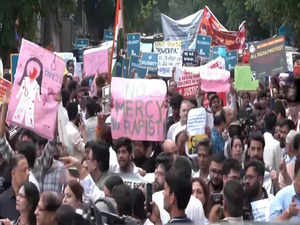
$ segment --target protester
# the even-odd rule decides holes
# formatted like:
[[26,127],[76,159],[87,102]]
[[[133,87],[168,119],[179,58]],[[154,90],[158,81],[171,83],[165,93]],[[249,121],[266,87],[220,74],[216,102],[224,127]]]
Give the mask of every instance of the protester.
[[75,209],[80,209],[82,206],[83,200],[83,196],[84,190],[80,183],[78,181],[74,180],[70,180],[67,185],[64,191],[64,197],[62,201],[63,204],[66,204],[71,206]]

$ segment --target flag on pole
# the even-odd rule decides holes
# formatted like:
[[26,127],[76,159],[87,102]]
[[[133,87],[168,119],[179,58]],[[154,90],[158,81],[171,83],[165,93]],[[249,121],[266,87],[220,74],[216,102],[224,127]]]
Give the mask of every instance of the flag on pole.
[[122,0],[117,0],[117,2],[115,14],[115,19],[113,35],[113,43],[111,55],[110,60],[110,68],[108,78],[108,84],[110,84],[112,75],[113,63],[115,48],[115,43],[118,39],[119,30],[122,28],[123,28],[123,23],[121,3]]

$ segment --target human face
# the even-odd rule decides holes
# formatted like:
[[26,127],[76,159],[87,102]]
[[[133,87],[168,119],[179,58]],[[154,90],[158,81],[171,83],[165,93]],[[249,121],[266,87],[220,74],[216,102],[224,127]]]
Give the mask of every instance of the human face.
[[205,146],[200,146],[202,145],[198,146],[198,163],[200,170],[206,170],[206,172],[209,167],[210,163],[210,158],[208,150]]
[[144,158],[146,155],[146,150],[144,146],[142,141],[134,141],[133,144],[134,153],[134,157],[137,159]]
[[88,170],[90,173],[95,171],[97,168],[97,162],[98,161],[94,160],[93,155],[93,153],[91,149],[88,154],[88,159],[86,160],[87,162],[87,166]]
[[28,163],[26,159],[23,159],[19,161],[17,167],[12,171],[12,175],[14,180],[19,187],[25,183],[27,180],[28,182],[29,172],[29,168]]
[[242,158],[243,149],[242,148],[242,143],[240,139],[236,138],[233,141],[231,152],[231,154],[232,158],[236,159],[241,162]]
[[171,81],[169,84],[168,92],[171,94],[173,94],[177,92],[177,85],[175,81]]
[[176,143],[178,148],[179,154],[180,155],[185,155],[185,146],[187,139],[187,135],[185,131],[182,132],[181,131],[179,135],[178,133],[177,143]]
[[254,140],[253,139],[250,143],[249,150],[249,156],[251,160],[255,159],[261,161],[263,161],[263,152],[264,154],[263,144],[261,142]]
[[163,165],[161,164],[159,164],[155,170],[154,175],[155,175],[155,179],[153,185],[154,191],[156,192],[164,189],[165,177],[165,169]]
[[251,198],[255,198],[259,192],[259,190],[262,185],[262,178],[257,175],[259,174],[255,171],[255,167],[249,167],[246,171],[243,181],[244,187],[245,192],[247,196]]
[[128,152],[126,147],[125,146],[121,146],[117,151],[117,157],[119,165],[121,169],[121,170],[125,170],[129,167],[131,159],[130,160],[131,156],[129,152]]
[[214,161],[211,161],[211,163],[209,169],[209,173],[211,180],[211,181],[214,186],[218,186],[221,185],[223,180],[222,175],[222,171],[223,163],[218,163]]
[[274,138],[279,141],[280,139],[280,126],[276,126],[275,129],[274,134]]
[[42,196],[39,201],[38,205],[35,211],[36,219],[36,225],[50,225],[54,224],[55,216],[55,212],[51,212],[45,209],[45,206],[43,196]]
[[283,126],[281,127],[280,128],[280,147],[283,148],[285,147],[285,141],[286,137],[290,130],[288,126]]
[[69,205],[73,207],[74,209],[79,208],[79,200],[77,199],[76,198],[75,194],[74,194],[69,186],[67,186],[64,191],[63,205],[64,204]]
[[220,111],[222,106],[221,107],[220,99],[218,98],[214,98],[211,105],[212,112],[215,113],[219,111]]
[[194,196],[195,197],[200,200],[203,206],[205,205],[206,201],[206,199],[203,188],[199,182],[198,181],[194,181],[196,182],[193,182],[192,187],[192,193]]
[[187,123],[187,119],[188,113],[190,109],[194,108],[194,105],[192,103],[188,102],[183,102],[180,107],[180,118],[181,124],[185,124]]
[[74,74],[74,62],[72,61],[71,60],[68,64],[67,69],[69,73]]
[[20,212],[24,212],[28,211],[29,207],[28,201],[27,200],[25,194],[24,186],[22,186],[19,190],[18,195],[16,197],[16,210]]
[[240,171],[235,170],[231,169],[228,175],[223,175],[223,185],[225,186],[228,181],[236,181],[240,182],[241,176]]

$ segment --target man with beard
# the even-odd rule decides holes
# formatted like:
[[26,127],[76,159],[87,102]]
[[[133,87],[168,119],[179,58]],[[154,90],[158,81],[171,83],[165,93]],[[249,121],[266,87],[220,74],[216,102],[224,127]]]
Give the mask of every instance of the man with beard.
[[137,167],[141,168],[147,172],[148,173],[153,173],[155,168],[155,160],[154,155],[153,153],[152,157],[147,157],[147,151],[151,144],[151,142],[147,141],[133,141],[134,162]]
[[290,130],[295,129],[295,125],[293,121],[289,119],[284,119],[280,124],[280,131],[279,135],[280,139],[280,148],[283,149],[285,148],[285,145],[286,137]]
[[263,186],[265,173],[265,167],[263,162],[256,160],[252,160],[247,163],[245,167],[245,175],[243,181],[244,189],[247,197],[248,203],[248,208],[250,209],[251,215],[254,221],[269,221],[269,211],[271,202],[274,196],[267,193],[267,192]]
[[[249,141],[248,156],[248,160],[257,160],[263,162],[264,162],[264,157],[263,159],[264,153],[265,142],[263,136],[259,135],[254,135],[250,137]],[[264,176],[263,186],[266,190],[268,194],[272,194],[274,193],[274,189],[279,189],[278,179],[276,179],[272,180],[269,172],[267,171],[265,171]]]
[[223,187],[223,179],[222,174],[223,164],[225,160],[223,153],[217,153],[212,156],[211,162],[209,168],[209,175],[210,179],[208,183],[210,196],[211,195],[214,193],[219,193],[222,191]]

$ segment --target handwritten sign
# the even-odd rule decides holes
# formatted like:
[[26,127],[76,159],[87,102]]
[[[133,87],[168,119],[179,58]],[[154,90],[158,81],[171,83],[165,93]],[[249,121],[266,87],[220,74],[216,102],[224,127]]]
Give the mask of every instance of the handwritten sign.
[[162,141],[165,137],[165,132],[166,114],[167,110],[164,104],[165,98],[167,91],[166,85],[163,80],[128,79],[113,77],[111,86],[113,105],[111,112],[111,124],[112,136],[115,140],[120,137],[127,137],[134,140]]
[[186,147],[186,152],[189,157],[197,157],[198,154],[197,149],[198,142],[203,138],[208,136],[205,133],[205,129],[207,118],[206,112],[205,108],[202,107],[200,108],[191,109],[188,114],[187,127],[188,141]]
[[130,58],[132,54],[133,55],[139,56],[140,54],[140,38],[141,40],[140,34],[136,33],[129,33],[128,36],[127,42],[128,58]]
[[46,138],[52,140],[54,136],[56,125],[56,118],[59,103],[56,100],[56,95],[60,92],[62,83],[65,64],[64,61],[53,53],[33,43],[23,39],[20,51],[15,81],[12,90],[11,97],[8,109],[7,122],[29,129]]
[[244,66],[237,66],[235,67],[235,71],[234,75],[235,75],[234,81],[235,79],[234,85],[236,90],[239,91],[256,91],[258,87],[258,80],[252,80],[251,75],[251,71],[250,66],[246,66],[246,65]]
[[96,48],[85,50],[83,54],[84,54],[84,71],[85,77],[90,77],[95,75],[96,74],[108,72],[109,68],[108,69],[109,63],[108,65],[109,50],[108,48],[98,47],[100,48]]
[[183,67],[182,66],[182,56],[181,45],[181,41],[164,41],[160,42],[155,42],[154,45],[154,52],[158,53],[158,75],[160,76],[167,77],[171,77],[172,75],[172,71],[174,67],[179,68]]
[[0,102],[1,104],[3,102],[3,98],[5,95],[8,88],[11,88],[12,84],[12,83],[2,78],[0,78]]
[[210,52],[211,42],[212,38],[210,36],[198,35],[197,37],[196,48],[198,52],[198,55],[205,58],[209,58],[210,56]]

